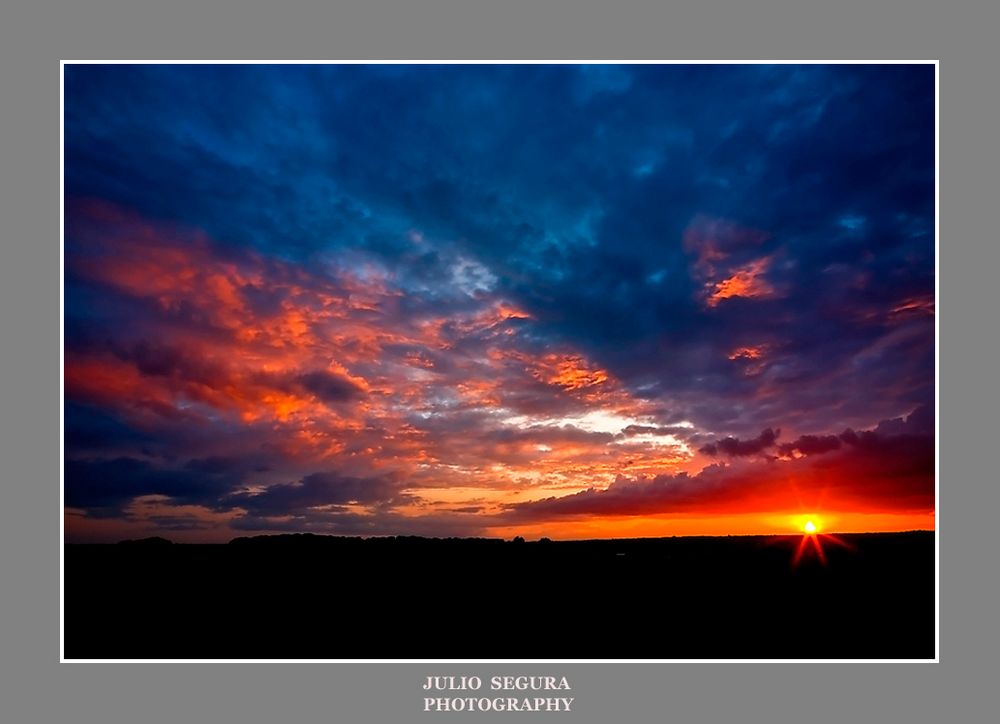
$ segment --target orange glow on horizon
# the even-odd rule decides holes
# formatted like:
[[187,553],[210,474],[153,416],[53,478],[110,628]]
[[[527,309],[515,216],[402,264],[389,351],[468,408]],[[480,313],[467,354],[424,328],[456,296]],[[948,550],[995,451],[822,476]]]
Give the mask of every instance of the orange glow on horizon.
[[[788,536],[803,532],[804,522],[791,531],[788,526],[788,516],[734,513],[714,516],[701,514],[693,515],[622,516],[598,518],[582,518],[525,525],[514,525],[489,528],[488,535],[508,538],[518,534],[529,540],[546,537],[556,540],[689,536]],[[935,529],[934,514],[930,511],[913,513],[861,512],[837,514],[837,527],[829,530],[844,534],[876,532],[899,532]]]

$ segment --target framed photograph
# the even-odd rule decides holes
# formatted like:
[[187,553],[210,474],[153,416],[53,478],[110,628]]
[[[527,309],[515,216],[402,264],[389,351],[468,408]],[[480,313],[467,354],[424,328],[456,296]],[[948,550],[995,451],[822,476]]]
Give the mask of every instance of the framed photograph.
[[[63,278],[63,658],[69,660],[644,660],[937,660],[937,66],[934,62],[758,63],[703,62],[71,63],[62,68]],[[511,682],[427,676],[427,712],[449,707],[572,707],[560,677]]]

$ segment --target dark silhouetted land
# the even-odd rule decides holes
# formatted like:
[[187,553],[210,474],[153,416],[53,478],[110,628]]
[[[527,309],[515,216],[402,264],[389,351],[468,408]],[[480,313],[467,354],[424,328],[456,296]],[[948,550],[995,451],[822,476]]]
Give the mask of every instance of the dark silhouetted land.
[[801,537],[699,537],[569,542],[513,542],[488,539],[354,538],[311,536],[266,536],[236,539],[227,545],[181,545],[158,539],[114,545],[67,545],[65,549],[65,657],[74,658],[935,658],[935,561],[933,532],[838,535],[850,548],[824,540],[826,566],[809,552],[796,568],[791,563]]

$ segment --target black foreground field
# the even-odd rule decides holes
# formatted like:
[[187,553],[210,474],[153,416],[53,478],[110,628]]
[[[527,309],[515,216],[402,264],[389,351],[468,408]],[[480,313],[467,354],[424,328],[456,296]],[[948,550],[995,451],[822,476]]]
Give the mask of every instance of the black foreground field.
[[187,545],[146,542],[100,545],[65,546],[64,654],[70,658],[935,658],[935,560],[933,532],[838,535],[847,548],[821,535],[826,565],[810,549],[796,568],[791,564],[801,537],[703,537],[561,542],[508,542],[482,539],[356,538],[281,536],[236,539],[227,545]]

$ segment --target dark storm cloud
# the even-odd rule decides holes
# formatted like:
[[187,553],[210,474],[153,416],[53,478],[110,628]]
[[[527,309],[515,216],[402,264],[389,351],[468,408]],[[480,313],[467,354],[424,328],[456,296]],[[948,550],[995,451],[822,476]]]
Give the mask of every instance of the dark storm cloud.
[[356,383],[345,377],[327,371],[319,370],[300,375],[296,379],[304,388],[324,401],[333,403],[348,401],[356,398],[362,391]]
[[153,440],[149,435],[135,429],[120,419],[114,411],[97,406],[71,402],[67,402],[64,407],[64,436],[67,449],[78,451],[113,448],[117,446],[132,447],[150,444]]
[[115,350],[120,359],[133,363],[136,369],[145,375],[153,376],[172,377],[187,380],[206,382],[210,383],[225,376],[221,366],[198,358],[192,352],[179,347],[153,343],[146,340],[141,340],[127,348]]
[[701,447],[699,451],[705,454],[713,456],[721,453],[730,457],[741,457],[757,455],[763,451],[774,446],[777,439],[780,434],[780,430],[774,430],[767,428],[760,433],[757,437],[749,440],[742,440],[730,437],[719,440]]
[[838,436],[830,435],[819,436],[813,435],[803,435],[793,442],[782,444],[778,446],[778,451],[783,455],[790,455],[797,451],[803,455],[815,455],[839,449],[841,445],[841,440]]
[[187,467],[175,468],[160,467],[147,460],[124,456],[111,459],[65,460],[65,505],[72,508],[97,509],[117,509],[130,500],[144,495],[160,495],[168,497],[179,503],[202,503],[213,500],[236,484],[240,477],[227,470],[207,470]]
[[229,505],[243,508],[253,514],[278,516],[293,512],[299,512],[318,506],[356,504],[383,504],[403,501],[411,497],[403,493],[401,483],[386,476],[363,478],[345,476],[337,472],[318,472],[307,475],[298,482],[274,485],[260,492],[240,492],[227,497],[224,502]]

